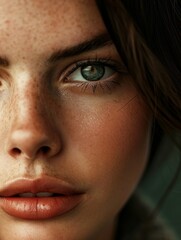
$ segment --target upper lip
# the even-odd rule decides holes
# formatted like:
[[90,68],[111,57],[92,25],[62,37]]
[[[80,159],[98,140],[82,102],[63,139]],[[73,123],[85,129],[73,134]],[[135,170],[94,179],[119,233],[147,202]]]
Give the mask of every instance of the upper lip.
[[54,177],[42,177],[40,178],[33,179],[23,178],[19,178],[14,180],[7,183],[3,189],[0,189],[0,197],[9,197],[24,193],[31,192],[29,193],[47,192],[59,194],[64,195],[72,195],[84,193],[76,188],[76,187],[69,183]]

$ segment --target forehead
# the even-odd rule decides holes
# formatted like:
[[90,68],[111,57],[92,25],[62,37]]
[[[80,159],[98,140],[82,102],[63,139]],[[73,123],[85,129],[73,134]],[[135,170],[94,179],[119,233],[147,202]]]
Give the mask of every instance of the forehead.
[[11,51],[16,44],[16,48],[21,47],[26,45],[26,48],[33,46],[34,50],[43,51],[44,48],[50,46],[51,41],[55,49],[61,45],[64,47],[78,43],[83,40],[103,32],[105,28],[95,3],[95,1],[91,0],[21,0],[14,0],[10,1],[4,0],[0,0],[0,50],[2,54],[4,50],[8,55],[8,50]]

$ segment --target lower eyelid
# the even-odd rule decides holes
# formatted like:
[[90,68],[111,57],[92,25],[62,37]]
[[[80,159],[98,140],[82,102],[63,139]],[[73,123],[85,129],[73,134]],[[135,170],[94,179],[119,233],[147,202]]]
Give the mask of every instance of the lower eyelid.
[[94,94],[111,94],[114,90],[116,88],[120,86],[120,81],[117,80],[119,79],[114,78],[114,79],[107,81],[108,80],[104,81],[99,81],[95,83],[96,82],[92,83],[93,82],[89,83],[90,82],[86,83],[82,83],[81,86],[80,86],[83,92],[88,93],[91,91]]
[[90,81],[80,82],[82,81],[72,81],[67,78],[67,80],[65,83],[64,87],[67,87],[65,88],[70,89],[77,92],[77,90],[80,92],[87,94],[111,94],[114,90],[116,88],[121,87],[121,81],[122,83],[121,76],[120,77],[119,73],[115,73],[114,75],[107,79],[106,80]]

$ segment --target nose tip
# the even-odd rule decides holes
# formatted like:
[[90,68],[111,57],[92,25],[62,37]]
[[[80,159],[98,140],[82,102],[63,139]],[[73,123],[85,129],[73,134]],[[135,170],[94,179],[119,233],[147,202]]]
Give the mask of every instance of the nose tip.
[[25,157],[23,158],[30,159],[34,159],[40,156],[45,156],[43,157],[49,158],[57,154],[60,150],[60,145],[57,139],[56,140],[52,138],[46,134],[42,132],[35,132],[27,130],[21,130],[23,129],[19,130],[16,130],[12,132],[9,140],[8,153],[14,158]]

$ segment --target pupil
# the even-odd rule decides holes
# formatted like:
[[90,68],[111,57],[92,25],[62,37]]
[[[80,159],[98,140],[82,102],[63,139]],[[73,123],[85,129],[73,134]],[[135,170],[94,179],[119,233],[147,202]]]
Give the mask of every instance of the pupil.
[[100,79],[104,76],[105,70],[104,66],[96,65],[88,65],[90,66],[82,67],[81,69],[81,73],[83,77],[87,80],[94,81],[96,81]]

